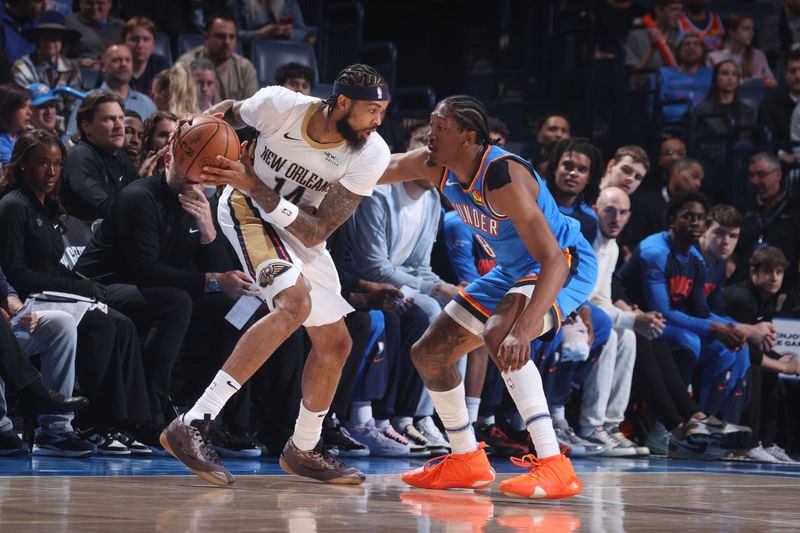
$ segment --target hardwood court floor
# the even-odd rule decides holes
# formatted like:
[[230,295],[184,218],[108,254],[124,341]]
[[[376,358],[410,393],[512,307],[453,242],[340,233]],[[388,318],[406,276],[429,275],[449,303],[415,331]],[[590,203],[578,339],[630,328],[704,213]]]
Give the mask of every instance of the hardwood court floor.
[[[402,484],[396,473],[408,468],[410,461],[361,460],[359,466],[372,473],[362,487],[337,487],[275,473],[274,460],[227,462],[239,477],[234,489],[215,488],[190,475],[163,475],[169,471],[182,472],[172,460],[52,460],[24,459],[0,459],[0,532],[45,533],[155,531],[164,533],[286,531],[293,533],[313,533],[326,531],[539,532],[563,533],[574,531],[620,532],[627,531],[797,531],[800,527],[800,467],[758,466],[659,460],[588,460],[576,462],[586,489],[580,496],[560,502],[537,502],[508,498],[493,489],[486,492],[417,490]],[[515,471],[498,461],[499,480]],[[60,475],[58,461],[70,475]]]

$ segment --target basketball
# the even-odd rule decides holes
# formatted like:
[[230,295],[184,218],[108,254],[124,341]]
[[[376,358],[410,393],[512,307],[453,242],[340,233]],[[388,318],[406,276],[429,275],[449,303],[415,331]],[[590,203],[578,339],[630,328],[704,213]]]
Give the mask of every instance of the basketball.
[[238,137],[234,129],[224,120],[211,116],[197,116],[192,121],[191,125],[187,124],[183,127],[183,131],[177,139],[173,148],[174,163],[179,171],[183,172],[188,179],[195,181],[199,181],[203,166],[217,166],[216,156],[221,155],[232,160],[238,160],[240,152],[240,146]]

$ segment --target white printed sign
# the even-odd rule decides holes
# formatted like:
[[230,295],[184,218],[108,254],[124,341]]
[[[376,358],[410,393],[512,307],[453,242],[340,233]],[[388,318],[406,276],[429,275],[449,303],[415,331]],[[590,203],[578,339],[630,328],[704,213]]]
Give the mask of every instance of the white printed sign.
[[[774,318],[773,323],[777,331],[777,340],[773,350],[783,356],[789,355],[795,358],[800,358],[800,320],[796,319],[780,318]],[[791,376],[783,374],[779,374],[780,379],[800,380],[799,376]]]

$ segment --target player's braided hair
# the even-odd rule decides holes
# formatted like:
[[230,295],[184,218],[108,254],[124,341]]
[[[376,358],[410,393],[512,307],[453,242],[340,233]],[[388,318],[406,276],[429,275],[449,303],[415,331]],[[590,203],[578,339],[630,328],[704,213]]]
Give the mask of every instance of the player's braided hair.
[[[365,64],[353,64],[343,69],[338,75],[335,81],[340,84],[351,86],[362,86],[373,87],[386,84],[384,78],[377,70],[370,66]],[[333,94],[324,99],[324,105],[328,110],[329,114],[335,109],[338,96],[337,94]]]
[[445,107],[451,112],[454,119],[463,130],[472,131],[476,132],[476,143],[482,145],[490,144],[489,133],[489,115],[483,103],[476,98],[468,95],[455,95],[447,97],[440,101],[439,106]]

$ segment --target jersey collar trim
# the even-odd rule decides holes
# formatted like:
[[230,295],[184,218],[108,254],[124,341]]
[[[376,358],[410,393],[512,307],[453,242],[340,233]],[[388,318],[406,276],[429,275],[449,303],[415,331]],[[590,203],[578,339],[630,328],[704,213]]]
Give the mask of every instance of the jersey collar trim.
[[322,107],[323,103],[324,102],[320,101],[311,105],[307,110],[301,126],[301,134],[306,143],[313,148],[320,149],[335,149],[345,144],[345,140],[340,141],[333,143],[320,143],[313,140],[307,133],[307,128],[314,113]]

